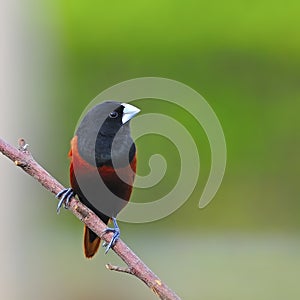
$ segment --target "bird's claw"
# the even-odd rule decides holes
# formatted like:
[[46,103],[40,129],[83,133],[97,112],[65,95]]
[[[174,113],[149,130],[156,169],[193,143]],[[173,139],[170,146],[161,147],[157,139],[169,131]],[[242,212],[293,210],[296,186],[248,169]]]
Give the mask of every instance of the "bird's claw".
[[109,228],[109,227],[104,230],[104,233],[113,232],[113,236],[109,243],[103,243],[103,246],[106,247],[105,254],[114,246],[116,242],[119,238],[120,236],[120,230],[117,223],[116,218],[112,218],[114,224],[114,228]]
[[57,214],[61,213],[60,212],[60,210],[63,204],[64,204],[65,209],[67,207],[69,203],[71,198],[76,195],[75,194],[74,191],[73,192],[72,188],[65,188],[56,195],[56,198],[60,199],[60,200],[57,206]]

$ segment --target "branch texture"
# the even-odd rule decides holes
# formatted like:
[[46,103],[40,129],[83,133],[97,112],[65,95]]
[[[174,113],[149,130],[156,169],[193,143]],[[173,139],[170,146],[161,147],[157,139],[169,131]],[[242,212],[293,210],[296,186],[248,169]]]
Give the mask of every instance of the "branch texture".
[[[147,267],[143,262],[122,240],[118,240],[112,249],[125,263],[128,266],[125,268],[109,265],[105,266],[110,270],[132,274],[144,282],[160,299],[169,300],[179,300],[181,299]],[[0,151],[28,174],[33,177],[44,186],[44,187],[55,195],[64,188],[60,183],[36,162],[28,150],[27,151],[28,146],[23,139],[19,139],[19,149],[12,146],[0,138]],[[107,226],[98,218],[99,217],[79,201],[73,197],[69,203],[68,210],[84,223],[102,239],[108,243],[112,237],[113,233],[103,233]]]

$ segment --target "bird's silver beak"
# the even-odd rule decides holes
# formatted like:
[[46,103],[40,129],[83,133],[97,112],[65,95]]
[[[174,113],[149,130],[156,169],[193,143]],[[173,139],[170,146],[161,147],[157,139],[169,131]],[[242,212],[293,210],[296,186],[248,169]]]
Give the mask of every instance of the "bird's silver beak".
[[130,120],[136,115],[140,112],[140,109],[130,104],[126,103],[125,103],[120,104],[124,107],[122,119],[122,124],[124,124]]

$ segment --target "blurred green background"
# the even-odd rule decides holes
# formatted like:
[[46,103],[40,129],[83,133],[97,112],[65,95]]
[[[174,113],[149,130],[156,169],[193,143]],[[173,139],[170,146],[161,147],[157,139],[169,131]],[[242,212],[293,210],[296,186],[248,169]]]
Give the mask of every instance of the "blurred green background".
[[[205,97],[219,118],[226,137],[228,156],[226,173],[220,189],[212,202],[203,210],[198,209],[198,202],[208,173],[210,156],[208,143],[202,131],[194,130],[203,144],[201,155],[203,168],[199,182],[190,199],[176,212],[164,219],[148,224],[121,224],[122,237],[143,260],[172,288],[184,299],[299,299],[300,253],[300,207],[298,186],[300,161],[299,156],[300,63],[299,14],[299,1],[225,1],[204,2],[194,1],[46,1],[14,1],[4,4],[1,33],[4,44],[2,58],[2,107],[1,136],[13,143],[22,135],[26,138],[36,159],[53,175],[68,186],[68,163],[67,154],[70,140],[82,111],[98,93],[119,82],[138,77],[153,76],[170,78],[187,84]],[[140,281],[128,276],[107,271],[104,266],[108,262],[123,264],[112,252],[106,256],[99,254],[90,262],[82,254],[82,224],[66,211],[58,217],[55,212],[56,201],[49,193],[3,158],[1,158],[1,185],[3,206],[8,205],[3,221],[5,234],[2,243],[4,265],[1,279],[2,293],[8,299],[56,299],[157,299]],[[157,139],[138,140],[140,174],[147,172],[149,156],[158,152],[158,145],[176,171],[176,154],[168,156],[168,145]],[[135,202],[139,197],[148,200],[141,190],[133,194]],[[174,182],[174,177],[168,173],[165,184]]]

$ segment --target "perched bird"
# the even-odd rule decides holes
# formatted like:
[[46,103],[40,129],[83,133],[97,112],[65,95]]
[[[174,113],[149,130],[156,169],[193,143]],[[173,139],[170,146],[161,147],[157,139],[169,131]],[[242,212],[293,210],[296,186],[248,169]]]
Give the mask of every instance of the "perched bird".
[[[132,191],[132,187],[136,170],[136,148],[130,134],[129,122],[140,110],[134,106],[126,103],[121,103],[113,101],[108,101],[97,105],[90,110],[82,120],[71,142],[71,148],[69,152],[70,162],[70,178],[71,188],[62,190],[56,197],[60,199],[57,209],[58,214],[63,203],[66,207],[71,197],[77,195],[80,201],[88,207],[106,224],[111,218],[114,224],[114,228],[107,228],[105,232],[113,232],[114,234],[109,244],[107,245],[105,253],[112,247],[119,237],[120,231],[116,220],[116,216],[129,200]],[[84,225],[84,253],[87,258],[92,258],[99,248],[100,238],[91,230]]]

